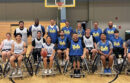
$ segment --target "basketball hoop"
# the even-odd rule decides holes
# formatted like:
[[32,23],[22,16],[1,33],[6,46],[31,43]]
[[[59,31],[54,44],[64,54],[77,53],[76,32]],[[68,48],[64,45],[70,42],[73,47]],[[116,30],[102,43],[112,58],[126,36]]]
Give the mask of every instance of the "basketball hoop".
[[58,6],[58,10],[61,10],[62,9],[62,5],[65,3],[62,2],[58,2],[56,3]]

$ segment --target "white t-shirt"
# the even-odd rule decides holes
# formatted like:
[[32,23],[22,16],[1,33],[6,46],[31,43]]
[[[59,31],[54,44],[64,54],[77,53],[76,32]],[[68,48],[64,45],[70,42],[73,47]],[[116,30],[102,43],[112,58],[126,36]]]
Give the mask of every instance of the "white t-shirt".
[[18,54],[23,52],[24,50],[24,41],[20,41],[22,42],[18,44],[17,42],[14,42],[14,53]]
[[9,40],[5,39],[4,41],[3,39],[3,45],[2,50],[11,49],[12,45],[14,41],[15,40]]
[[52,44],[48,45],[45,43],[43,43],[43,49],[44,47],[47,51],[48,55],[46,56],[51,56],[53,52],[54,48],[54,44],[50,43]]

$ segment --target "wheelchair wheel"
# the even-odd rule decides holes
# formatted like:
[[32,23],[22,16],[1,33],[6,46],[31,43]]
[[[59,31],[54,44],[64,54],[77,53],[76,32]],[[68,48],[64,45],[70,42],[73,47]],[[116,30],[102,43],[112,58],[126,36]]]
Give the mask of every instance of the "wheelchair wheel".
[[32,53],[30,53],[28,57],[28,58],[32,64],[33,62],[34,64],[34,59]]
[[2,67],[0,64],[0,76],[2,76],[2,71],[3,73]]
[[59,71],[59,73],[63,73],[61,71],[60,65],[59,65],[57,57],[54,57],[54,59],[56,63],[56,65]]
[[5,65],[3,73],[4,77],[6,77],[6,76],[9,72],[10,71],[10,67],[9,62],[10,64],[9,59],[8,61]]
[[100,56],[96,56],[98,57],[95,57],[95,59],[92,65],[92,73],[93,73],[97,70],[98,58]]
[[29,59],[30,58],[25,57],[24,59],[24,63],[28,72],[30,76],[33,76],[33,71],[32,64]]
[[40,70],[40,65],[42,60],[43,59],[39,58],[38,63],[35,70],[35,75],[37,75],[39,70]]

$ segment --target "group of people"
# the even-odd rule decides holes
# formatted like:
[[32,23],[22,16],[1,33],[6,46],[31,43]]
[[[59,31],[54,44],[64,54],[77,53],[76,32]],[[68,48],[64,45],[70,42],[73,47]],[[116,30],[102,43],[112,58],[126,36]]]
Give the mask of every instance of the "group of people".
[[[6,34],[6,39],[2,41],[1,45],[0,47],[2,56],[3,64],[7,63],[6,62],[6,58],[10,60],[10,63],[14,71],[13,74],[17,74],[15,73],[21,74],[21,63],[23,58],[26,54],[28,43],[27,44],[27,39],[31,34],[32,38],[32,47],[31,51],[34,59],[34,63],[38,63],[37,62],[42,55],[43,57],[44,73],[50,73],[52,72],[52,68],[54,57],[54,56],[58,56],[59,60],[60,60],[62,55],[63,55],[65,60],[69,60],[73,61],[73,64],[74,74],[80,74],[80,65],[81,59],[88,59],[86,60],[90,61],[90,57],[92,57],[91,60],[93,62],[96,54],[100,54],[101,60],[103,64],[104,69],[104,73],[111,73],[111,69],[113,62],[113,54],[115,54],[117,58],[119,58],[118,54],[122,54],[122,58],[127,55],[128,57],[128,61],[130,64],[130,41],[125,42],[120,36],[119,38],[119,31],[115,28],[113,27],[113,23],[111,20],[108,24],[108,28],[106,28],[103,32],[99,27],[98,21],[93,23],[93,27],[92,29],[88,28],[86,28],[86,30],[83,29],[81,23],[77,23],[77,27],[75,30],[70,26],[68,21],[65,22],[66,26],[59,30],[59,28],[56,24],[55,20],[51,19],[50,24],[47,28],[46,32],[45,33],[45,28],[41,25],[39,24],[39,20],[35,18],[35,23],[28,29],[24,27],[24,23],[23,21],[19,21],[19,28],[16,28],[14,35],[16,40],[12,40],[11,38],[11,34],[9,33]],[[17,70],[14,61],[18,59],[18,68]],[[48,71],[47,64],[47,59],[49,59],[50,60],[49,65],[49,69]],[[109,62],[108,68],[106,65],[106,61],[110,61]],[[44,36],[46,33],[48,37],[44,38]],[[44,55],[46,51],[47,56],[44,56]],[[127,52],[127,48],[128,50],[128,55]]]

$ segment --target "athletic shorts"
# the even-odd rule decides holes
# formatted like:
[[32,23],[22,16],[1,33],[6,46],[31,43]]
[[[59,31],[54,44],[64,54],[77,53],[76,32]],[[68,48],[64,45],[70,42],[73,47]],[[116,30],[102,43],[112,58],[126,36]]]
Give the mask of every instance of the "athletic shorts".
[[123,59],[124,52],[124,48],[113,48],[113,52],[116,56],[118,58],[120,57],[117,55],[121,54]]
[[75,56],[70,56],[70,61],[72,62],[76,61],[74,62],[81,61],[81,56],[77,55]]
[[6,51],[7,52],[12,50],[10,49],[2,49],[2,51],[0,52]]
[[95,48],[89,47],[90,48],[87,47],[85,48],[89,50],[89,53],[93,53],[90,51]]
[[67,49],[57,49],[63,51]]

